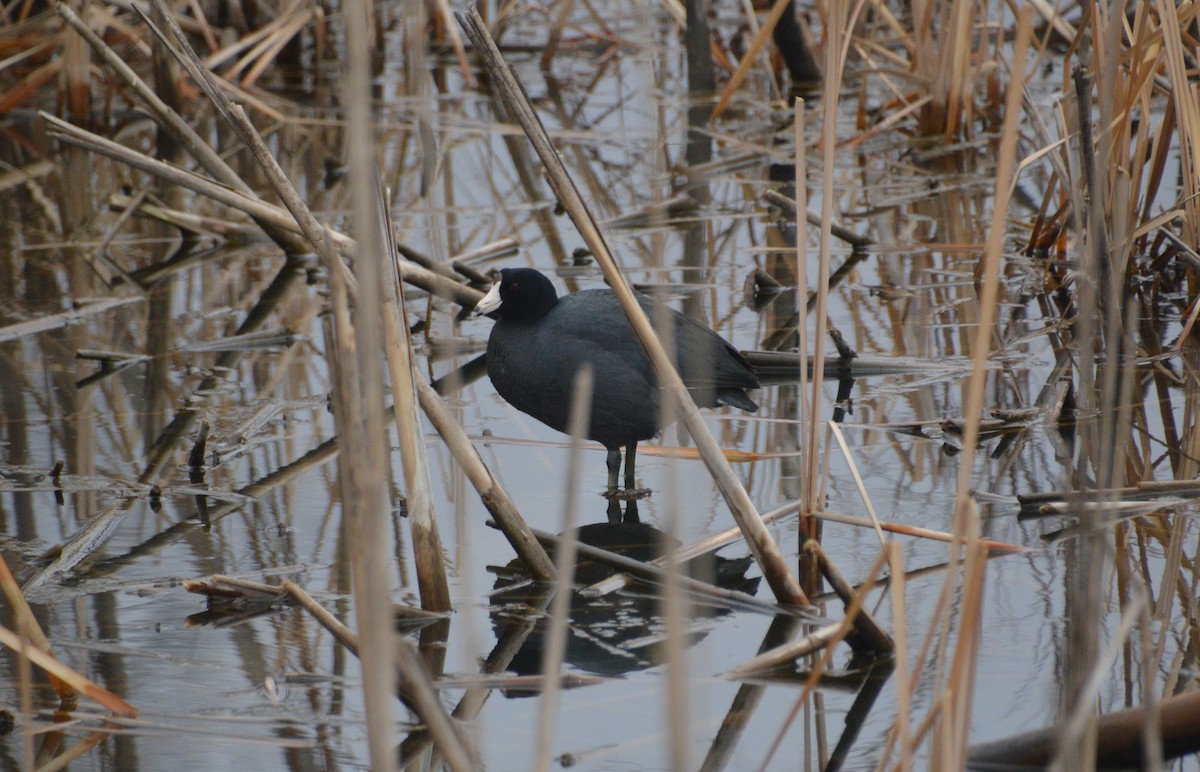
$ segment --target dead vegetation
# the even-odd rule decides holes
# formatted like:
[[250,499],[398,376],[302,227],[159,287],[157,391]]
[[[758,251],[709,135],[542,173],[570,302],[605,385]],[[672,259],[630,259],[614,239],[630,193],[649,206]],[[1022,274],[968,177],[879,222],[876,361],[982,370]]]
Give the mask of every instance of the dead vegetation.
[[[724,769],[737,752],[766,768],[792,752],[821,765],[936,770],[1012,760],[1033,740],[994,741],[979,683],[1053,677],[1057,695],[1024,718],[1055,717],[1035,763],[1079,769],[1116,759],[1158,768],[1193,751],[1197,630],[1195,480],[1200,474],[1195,348],[1200,232],[1200,131],[1195,8],[1169,2],[1012,5],[828,0],[799,11],[785,0],[759,12],[689,3],[615,12],[568,0],[548,9],[510,2],[455,18],[451,4],[242,6],[12,4],[0,22],[0,110],[4,123],[0,379],[5,385],[0,504],[8,539],[1,581],[10,610],[0,641],[13,652],[7,698],[23,731],[4,751],[24,768],[56,768],[122,737],[203,736],[193,715],[176,722],[148,689],[154,723],[137,723],[138,690],[102,687],[62,662],[56,647],[100,643],[62,630],[93,611],[114,631],[125,618],[115,598],[160,595],[177,580],[239,568],[200,586],[215,605],[190,621],[204,630],[273,630],[276,658],[355,678],[355,762],[386,771],[400,762],[465,769],[486,766],[495,731],[527,738],[529,766],[598,760]],[[497,257],[555,267],[568,289],[602,278],[618,292],[687,432],[666,434],[661,485],[646,505],[670,550],[629,556],[629,544],[576,544],[582,484],[574,460],[586,448],[491,433],[503,421],[473,381],[482,331],[464,321]],[[629,290],[634,280],[670,294],[751,351],[772,396],[762,419],[702,418]],[[571,646],[615,620],[583,621],[614,592],[639,625],[606,652],[660,696],[646,737],[613,737],[558,691],[564,686],[619,687]],[[1022,671],[988,662],[1004,649],[995,597],[1018,593],[1026,572],[1050,577],[1039,590],[1045,613]],[[810,42],[824,77],[820,93],[792,104],[780,87],[796,58],[763,56],[768,39]],[[485,597],[473,569],[499,553],[478,534],[494,523],[519,563],[500,572],[511,582]],[[516,727],[494,709],[489,729],[479,720],[492,693],[538,693],[540,720]],[[709,577],[694,561],[743,540],[773,598],[744,583],[747,561]],[[220,731],[230,738],[319,757],[345,742]],[[738,682],[719,730],[697,735],[721,715],[696,702],[712,670]],[[760,647],[734,650],[721,619],[772,618]],[[621,538],[645,535],[633,500],[605,512]],[[826,712],[847,683],[849,721],[829,749]],[[469,623],[451,633],[484,599],[496,634],[490,653]],[[341,686],[310,691],[318,725],[345,699]],[[692,648],[709,635],[721,668],[695,668]],[[700,458],[719,499],[700,493],[687,458]],[[575,581],[577,556],[615,576]],[[262,536],[268,526],[296,543],[276,556]],[[738,524],[727,536],[704,531],[712,514]],[[259,675],[264,653],[226,663]],[[526,646],[538,653],[539,674],[520,671]],[[395,732],[398,705],[413,719],[405,737]],[[185,559],[207,570],[146,566]],[[528,521],[559,524],[561,539]],[[77,693],[109,712],[89,714]]]

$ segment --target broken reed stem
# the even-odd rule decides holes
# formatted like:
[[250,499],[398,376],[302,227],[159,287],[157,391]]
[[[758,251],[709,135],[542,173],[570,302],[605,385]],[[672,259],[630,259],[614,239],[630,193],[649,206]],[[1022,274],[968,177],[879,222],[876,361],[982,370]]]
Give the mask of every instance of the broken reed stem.
[[[797,166],[796,179],[797,200],[792,199],[777,190],[768,190],[763,193],[763,199],[783,210],[788,214],[795,216],[803,211],[803,218],[796,218],[798,247],[802,244],[807,247],[806,241],[801,241],[801,236],[806,234],[807,228],[800,228],[801,224],[822,226],[822,215],[807,210],[806,205],[802,207],[798,201],[802,198],[807,201],[806,176],[802,168],[805,154],[803,145],[798,145],[795,162]],[[874,240],[868,236],[858,234],[846,227],[835,222],[831,224],[831,234],[855,249],[865,249],[875,244]],[[804,100],[796,99],[796,120],[802,120]],[[796,141],[803,142],[803,126],[797,123],[796,132]],[[803,188],[804,194],[800,196]]]
[[0,644],[19,654],[20,656],[77,692],[82,694],[118,716],[136,717],[139,711],[121,698],[65,665],[52,654],[35,646],[30,638],[31,627],[26,627],[25,634],[20,635],[0,625]]
[[[1158,0],[1155,4],[1160,21],[1165,65],[1171,81],[1171,98],[1179,133],[1180,165],[1184,182],[1183,191],[1194,192],[1200,184],[1200,108],[1189,71],[1190,58],[1183,46],[1183,38],[1186,33],[1191,41],[1191,22],[1186,26],[1180,22],[1180,16],[1188,6],[1179,6],[1167,0]],[[1185,211],[1182,226],[1189,242],[1194,245],[1200,241],[1200,198],[1187,193],[1183,202]]]
[[839,632],[852,629],[847,618],[839,622],[830,624],[819,628],[800,639],[762,653],[726,673],[724,677],[733,680],[751,677],[780,667],[799,658],[828,647],[838,639]]
[[[846,611],[846,616],[837,626],[832,636],[824,644],[822,655],[807,677],[802,690],[772,743],[761,768],[768,768],[771,760],[780,747],[791,725],[826,671],[838,644],[851,629],[850,619],[858,613],[860,601],[873,587],[880,573],[892,554],[900,552],[896,544],[889,544],[876,559],[868,573],[862,592],[854,597],[854,602]],[[810,653],[816,649],[810,649],[803,654]]]
[[[388,266],[384,283],[384,326],[387,364],[393,388],[394,416],[406,487],[410,528],[413,541],[412,553],[416,568],[422,609],[447,612],[452,606],[442,545],[432,499],[432,488],[415,383],[418,378],[402,285],[394,260],[387,260]],[[392,224],[384,204],[380,212],[384,228],[385,255],[393,255]]]
[[[691,642],[688,632],[688,621],[692,616],[689,600],[681,585],[684,567],[678,560],[665,563],[662,586],[659,595],[659,612],[663,621],[662,655],[664,662],[663,685],[661,696],[666,722],[666,761],[671,770],[688,770],[694,768],[689,752],[690,699],[695,690],[689,683],[687,650]],[[679,486],[679,468],[673,466],[667,470],[664,493],[665,503],[661,511],[665,540],[675,544],[680,541],[681,500]],[[666,321],[666,306],[660,306],[656,322],[666,333],[665,346],[672,356],[672,366],[677,348],[673,333],[675,328]],[[659,408],[668,416],[673,407],[665,401]],[[694,6],[698,0],[686,0],[689,6]],[[716,582],[715,570],[710,580]]]
[[313,616],[315,620],[331,634],[336,640],[357,658],[359,654],[359,643],[356,635],[330,612],[302,588],[289,579],[285,579],[281,586],[284,593]]
[[27,579],[21,590],[27,594],[61,577],[73,568],[95,554],[100,547],[105,544],[136,499],[128,496],[96,513],[63,544],[57,556]]
[[[38,114],[47,124],[47,133],[58,140],[96,152],[157,177],[169,183],[179,185],[228,206],[244,212],[253,219],[286,228],[292,232],[303,233],[303,226],[283,208],[266,203],[251,195],[244,194],[213,182],[196,174],[150,157],[75,126],[44,111]],[[339,240],[338,247],[347,248],[354,242],[343,236]]]
[[553,581],[556,574],[553,563],[504,489],[487,468],[460,424],[451,416],[442,399],[424,379],[414,378],[419,402],[424,412],[480,496],[482,501],[533,578],[540,581]]
[[857,601],[858,612],[852,619],[855,631],[866,645],[865,649],[881,653],[891,652],[894,648],[894,643],[889,635],[878,624],[862,603],[861,596],[844,577],[817,540],[809,539],[802,548],[813,555],[823,576],[842,601],[848,617],[850,608]]
[[[364,523],[368,518],[383,519],[383,510],[373,508],[379,504],[373,478],[359,479],[356,459],[349,459],[344,452],[339,459],[338,478],[341,489],[344,527],[350,535],[350,564],[355,604],[360,630],[365,624],[371,649],[363,665],[364,701],[372,757],[385,745],[391,746],[390,699],[386,707],[381,704],[379,680],[388,685],[394,677],[389,652],[391,631],[382,629],[374,620],[379,598],[366,590],[373,577],[365,570],[368,564],[374,564],[371,545],[365,545],[356,532],[363,526],[380,543],[376,528]],[[329,275],[332,328],[330,335],[333,361],[333,401],[336,431],[347,449],[360,449],[368,436],[362,396],[358,389],[355,330],[351,317],[348,289],[340,273],[331,270]],[[381,715],[390,719],[388,728],[381,727]],[[384,761],[385,772],[395,766]]]
[[87,303],[67,311],[47,315],[0,327],[0,344],[47,331],[61,328],[78,322],[86,318],[114,309],[132,304],[144,302],[147,297],[140,296],[119,297]]
[[[129,79],[138,77],[125,65],[118,72],[134,89],[161,123],[188,152],[212,175],[220,182],[249,197],[258,198],[253,191],[213,148],[209,147],[172,108],[155,95],[150,99],[144,92],[149,88],[143,83]],[[140,7],[133,6],[133,11],[154,35],[160,47],[170,53],[184,68],[222,114],[229,118],[226,108],[229,102],[212,75],[195,54],[174,17],[164,3],[159,0],[153,3],[154,18],[162,21],[171,34],[173,42]],[[300,252],[306,249],[305,242],[284,228],[260,222],[260,227],[286,252]],[[103,55],[107,62],[117,55],[108,49]]]
[[580,486],[581,447],[588,428],[593,387],[593,373],[590,365],[585,364],[576,375],[575,385],[568,426],[571,443],[565,488],[562,533],[556,554],[558,576],[543,653],[542,672],[546,680],[541,699],[535,749],[534,772],[549,772],[555,721],[559,706],[561,670],[567,646],[567,629],[570,613],[578,540],[576,513]]
[[280,586],[266,583],[253,581],[231,576],[216,574],[200,579],[184,581],[183,586],[186,591],[212,597],[236,597],[267,601],[278,600],[284,592]]
[[[19,586],[15,577],[8,567],[3,555],[0,555],[0,589],[6,600],[16,628],[33,646],[48,655],[53,656],[53,652],[46,636]],[[53,674],[49,674],[52,686],[60,697],[67,697],[74,693],[74,689],[64,681]]]
[[[1162,699],[1160,704],[1162,724],[1151,741],[1146,739],[1146,730],[1154,726],[1153,707],[1145,705],[1097,716],[1096,757],[1111,765],[1120,765],[1135,768],[1152,769],[1145,754],[1153,743],[1170,746],[1173,758],[1182,753],[1193,753],[1198,749],[1196,727],[1200,722],[1200,691],[1194,690]],[[970,757],[972,768],[1006,768],[1010,766],[1025,768],[1042,768],[1049,764],[1063,734],[1063,726],[1059,724],[971,747]]]
[[[903,553],[893,541],[885,551],[890,577],[889,585],[892,609],[893,636],[896,646],[894,653],[897,702],[896,719],[890,730],[881,756],[880,767],[885,767],[889,761],[892,748],[899,742],[901,757],[898,767],[905,770],[912,769],[912,747],[910,725],[912,710],[913,690],[920,680],[920,671],[933,638],[932,634],[928,635],[921,651],[915,659],[916,667],[915,672],[909,673],[908,639],[905,595],[906,589],[906,579]],[[943,613],[947,596],[944,591],[939,597],[938,605],[934,610],[934,620]],[[952,570],[956,563],[951,562],[948,567]]]
[[[24,719],[22,723],[23,755],[26,769],[34,769],[35,749],[34,737],[33,668],[28,653],[30,639],[28,631],[18,627],[19,637],[19,647],[16,653],[18,686],[21,714]],[[67,687],[71,693],[75,692],[71,687]]]
[[[726,678],[740,678],[773,669],[786,663],[824,648],[825,654],[821,661],[813,670],[813,675],[818,678],[823,671],[834,648],[854,627],[854,619],[862,608],[863,599],[874,587],[890,553],[899,548],[892,543],[877,556],[859,592],[851,591],[851,601],[846,610],[845,616],[840,622],[824,627],[797,641],[790,642],[761,653],[726,674]],[[810,682],[796,704],[801,703],[810,689],[815,683],[810,675]],[[807,543],[815,543],[814,539]]]
[[759,518],[751,500],[704,421],[628,283],[621,273],[594,218],[584,203],[557,150],[547,135],[520,84],[498,50],[477,10],[472,6],[460,18],[505,102],[505,106],[517,119],[542,160],[547,177],[559,200],[596,259],[650,360],[660,383],[680,412],[682,420],[740,527],[746,535],[748,545],[779,602],[786,605],[807,605],[807,599],[770,534]]
[[[948,719],[937,724],[945,740],[935,739],[934,745],[942,755],[945,769],[965,769],[969,746],[968,742],[982,621],[983,585],[987,557],[986,550],[976,541],[968,545],[963,567],[962,596],[959,613],[958,635],[948,685]],[[973,518],[977,521],[979,515],[972,501]]]

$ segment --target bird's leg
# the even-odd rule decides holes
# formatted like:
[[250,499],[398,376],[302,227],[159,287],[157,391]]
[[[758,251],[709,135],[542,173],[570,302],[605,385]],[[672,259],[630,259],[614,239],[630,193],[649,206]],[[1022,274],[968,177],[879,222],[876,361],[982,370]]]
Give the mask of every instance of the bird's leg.
[[626,445],[625,462],[625,487],[627,491],[631,491],[635,489],[636,485],[635,478],[635,472],[636,442]]
[[619,446],[608,450],[606,460],[608,472],[608,493],[613,494],[617,491],[621,460],[621,455]]

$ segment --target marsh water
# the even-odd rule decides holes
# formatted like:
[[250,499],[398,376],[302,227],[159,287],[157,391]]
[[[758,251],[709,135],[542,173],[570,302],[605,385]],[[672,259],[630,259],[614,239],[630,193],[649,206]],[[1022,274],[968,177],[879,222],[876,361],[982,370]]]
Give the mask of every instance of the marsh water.
[[[5,656],[0,702],[17,723],[0,741],[0,768],[22,768],[27,748],[71,748],[102,728],[105,734],[71,769],[367,769],[359,664],[302,610],[282,605],[217,612],[182,583],[216,574],[268,582],[292,579],[354,625],[337,469],[347,451],[325,452],[332,437],[329,297],[317,262],[286,258],[252,227],[188,234],[144,216],[122,217],[133,193],[155,190],[155,181],[110,160],[51,143],[37,114],[24,108],[4,118],[0,161],[32,173],[0,190],[0,328],[120,299],[49,330],[0,339],[0,546],[59,658],[139,708],[139,718],[111,723],[87,700],[68,713],[39,676],[25,696],[17,657]],[[600,219],[628,279],[710,326],[743,351],[796,349],[795,221],[763,197],[769,189],[793,194],[792,110],[762,66],[754,69],[724,117],[709,123],[687,92],[684,45],[671,18],[656,5],[613,4],[606,35],[579,33],[596,22],[581,9],[547,73],[537,67],[542,24],[509,28],[506,52]],[[879,519],[944,532],[951,529],[960,459],[957,435],[980,296],[975,274],[991,223],[998,133],[985,122],[955,145],[916,136],[905,122],[867,135],[856,123],[890,96],[850,65],[842,95],[833,209],[840,224],[874,242],[858,253],[835,240],[832,265],[849,265],[829,294],[829,321],[861,357],[889,365],[826,384],[820,421],[837,421],[850,453],[829,452],[824,510],[865,518],[855,470]],[[986,567],[969,737],[977,743],[1052,724],[1061,716],[1069,658],[1067,589],[1081,557],[1070,517],[1021,518],[1017,496],[1065,489],[1072,440],[1040,410],[1058,379],[1060,314],[1047,257],[1023,253],[1050,171],[1034,162],[1017,179],[984,404],[1007,414],[984,440],[971,472],[985,538],[1028,549],[991,556]],[[485,92],[467,86],[452,54],[432,56],[425,97],[407,84],[399,31],[390,28],[376,86],[382,170],[401,241],[438,261],[510,237],[517,251],[470,264],[479,271],[524,264],[551,274],[561,293],[602,286],[602,276],[531,161],[524,138]],[[724,676],[780,633],[780,621],[760,609],[696,602],[685,647],[689,766],[819,770],[833,754],[844,769],[874,769],[900,708],[895,673],[839,647],[816,694],[793,715],[811,661],[767,679],[743,681]],[[656,769],[669,767],[662,620],[651,588],[576,604],[565,672],[595,678],[563,693],[551,752],[560,763],[586,769]],[[513,626],[532,625],[545,615],[534,597],[495,591],[514,555],[436,433],[423,427],[455,611],[443,622],[409,633],[441,680],[441,702],[453,711]],[[280,62],[253,85],[260,125],[284,169],[322,220],[342,228],[348,217],[335,62],[297,68]],[[1167,565],[1168,542],[1195,545],[1194,505],[1179,502],[1124,524],[1122,542],[1155,597],[1164,576],[1179,570],[1180,608],[1160,618],[1153,662],[1132,646],[1116,657],[1096,699],[1102,713],[1138,704],[1144,686],[1160,691],[1196,679],[1194,554]],[[500,400],[485,376],[446,393],[454,414],[533,528],[562,531],[568,440]],[[760,512],[792,503],[801,495],[799,383],[785,373],[762,387],[757,414],[710,410],[707,419]],[[640,450],[638,518],[686,543],[734,525],[726,505],[684,432],[672,427]],[[943,541],[889,534],[903,549],[903,626],[887,590],[873,590],[866,602],[884,628],[904,638],[910,661],[933,635],[930,659],[954,643],[937,620],[961,609],[937,607],[951,552]],[[406,298],[421,374],[435,382],[481,355],[492,323],[410,287]],[[491,685],[465,731],[490,770],[530,768],[539,706],[536,688]],[[1167,436],[1188,436],[1195,381],[1175,360],[1180,384],[1158,391],[1147,381],[1141,439],[1151,477]],[[418,605],[399,456],[392,451],[391,571],[378,577],[399,604]],[[822,545],[851,581],[861,581],[881,549],[874,529],[827,521]],[[95,129],[136,147],[150,144],[154,126],[122,103],[95,103]],[[604,450],[589,444],[582,459],[581,523],[607,523]],[[1066,74],[1047,56],[1029,94],[1047,110]],[[223,220],[239,219],[201,196],[174,193],[168,205]],[[769,526],[791,564],[799,560],[797,524],[788,517]],[[501,672],[537,673],[540,633]],[[916,688],[909,711],[916,722],[932,707],[933,684]],[[819,595],[813,624],[842,617],[841,603]],[[221,137],[220,121],[197,102],[194,119],[206,135]],[[713,21],[721,34],[736,37],[740,18],[730,6]],[[736,585],[771,600],[753,565]],[[98,517],[107,525],[89,546],[71,540]],[[1112,634],[1121,611],[1115,591],[1101,626]],[[816,227],[808,229],[810,287],[817,274]],[[233,152],[230,161],[252,182],[259,179],[250,159]],[[205,428],[208,444],[199,470],[188,454]],[[61,545],[83,549],[80,562],[55,562]],[[253,338],[235,333],[254,314],[265,314]],[[820,153],[809,151],[809,180],[820,180]],[[821,211],[820,184],[812,183],[808,208]],[[809,148],[818,143],[819,113],[808,124]],[[653,209],[683,192],[693,204]],[[753,281],[759,270],[777,279],[779,290]],[[1179,334],[1178,317],[1159,332],[1164,341]],[[1168,540],[1165,519],[1186,524]],[[721,557],[748,555],[737,541]]]

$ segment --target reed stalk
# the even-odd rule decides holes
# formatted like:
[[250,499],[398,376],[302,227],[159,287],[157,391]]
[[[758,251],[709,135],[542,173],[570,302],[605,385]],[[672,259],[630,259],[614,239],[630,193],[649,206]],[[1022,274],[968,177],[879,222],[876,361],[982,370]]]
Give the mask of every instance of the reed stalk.
[[418,577],[422,608],[432,611],[449,611],[452,606],[442,545],[432,500],[432,491],[415,382],[418,378],[404,295],[395,261],[388,258],[396,252],[391,237],[393,227],[385,208],[380,213],[384,237],[382,258],[387,264],[383,285],[384,301],[383,319],[387,366],[393,387],[394,415],[406,485],[409,519],[413,541],[413,555]]
[[[808,216],[807,148],[805,135],[806,117],[806,104],[804,99],[796,98],[793,111],[793,131],[795,176],[794,185],[796,198],[792,212],[795,219],[796,243],[797,308],[809,298],[809,271],[808,226],[811,221]],[[797,315],[797,354],[799,377],[799,397],[796,401],[796,416],[800,438],[800,467],[807,476],[811,456],[815,455],[816,447],[810,444],[811,433],[804,437],[810,423],[815,423],[816,393],[814,388],[812,400],[808,400],[809,358],[809,319],[806,311]],[[802,490],[799,526],[801,538],[812,531],[812,524],[805,519],[818,509],[815,491],[806,485]],[[818,337],[814,342],[819,349],[821,341]]]
[[[362,44],[348,46],[343,97],[346,108],[345,151],[349,164],[349,181],[358,249],[353,270],[360,290],[350,329],[343,329],[335,355],[341,376],[335,380],[335,423],[349,444],[339,459],[345,526],[348,532],[355,607],[359,630],[364,703],[371,768],[377,772],[396,770],[393,708],[398,658],[413,658],[395,638],[389,577],[391,561],[386,533],[388,503],[386,489],[386,437],[383,409],[384,294],[389,286],[391,256],[384,233],[387,226],[376,175],[377,151],[373,127],[371,46]],[[370,0],[353,0],[345,7],[348,39],[370,41]],[[422,604],[429,610],[442,610],[449,605],[443,569],[439,588],[434,577],[424,576]],[[411,383],[396,383],[397,392],[408,387],[396,416],[410,421],[415,419]],[[421,475],[418,452],[410,455],[409,491],[420,497]],[[414,530],[429,522],[429,509],[423,509]],[[340,257],[331,253],[322,256],[340,264]],[[338,313],[334,324],[339,327],[347,318]],[[400,375],[412,372],[402,361]],[[427,603],[425,593],[434,595]]]

